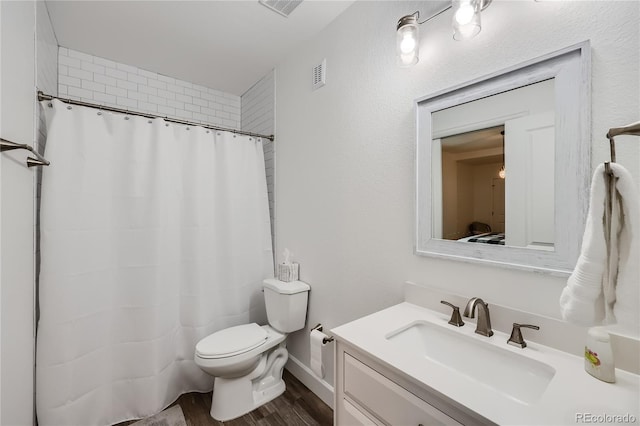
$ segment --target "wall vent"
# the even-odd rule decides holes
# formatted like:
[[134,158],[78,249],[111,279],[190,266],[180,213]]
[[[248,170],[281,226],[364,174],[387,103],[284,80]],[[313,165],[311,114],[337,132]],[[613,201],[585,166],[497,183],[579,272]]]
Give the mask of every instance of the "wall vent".
[[259,2],[268,8],[272,10],[285,17],[288,17],[292,13],[294,9],[298,7],[303,0],[259,0]]
[[323,87],[326,83],[326,59],[323,59],[321,63],[313,67],[312,78],[312,86],[313,90]]

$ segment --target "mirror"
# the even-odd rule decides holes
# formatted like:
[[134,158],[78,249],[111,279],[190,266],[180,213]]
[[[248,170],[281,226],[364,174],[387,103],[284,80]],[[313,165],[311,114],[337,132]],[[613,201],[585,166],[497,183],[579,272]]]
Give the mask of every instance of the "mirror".
[[433,238],[547,250],[554,250],[554,121],[554,78],[432,113],[432,180]]
[[570,273],[578,256],[587,207],[590,166],[589,109],[589,43],[585,42],[471,82],[417,100],[418,125],[417,164],[416,254],[452,258],[563,275]]

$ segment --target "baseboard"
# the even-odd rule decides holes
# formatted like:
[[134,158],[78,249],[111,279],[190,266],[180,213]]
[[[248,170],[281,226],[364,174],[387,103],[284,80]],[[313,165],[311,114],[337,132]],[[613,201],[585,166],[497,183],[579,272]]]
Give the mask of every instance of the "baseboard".
[[322,379],[318,378],[309,368],[296,358],[289,354],[289,358],[285,366],[286,369],[331,408],[334,409],[334,387]]

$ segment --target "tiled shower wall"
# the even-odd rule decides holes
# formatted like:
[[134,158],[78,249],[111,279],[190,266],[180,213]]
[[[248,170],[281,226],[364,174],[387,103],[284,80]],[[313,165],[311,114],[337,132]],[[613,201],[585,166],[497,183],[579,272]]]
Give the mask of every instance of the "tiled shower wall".
[[[246,131],[268,135],[274,134],[275,122],[275,80],[273,70],[264,77],[243,94],[241,100],[241,129]],[[263,144],[268,192],[272,236],[272,240],[275,245],[275,231],[274,226],[275,200],[274,195],[275,183],[275,149],[274,142],[264,140]]]
[[66,48],[59,47],[59,79],[58,89],[61,97],[78,100],[135,111],[146,112],[163,116],[236,129],[240,129],[240,106],[241,100],[239,96],[145,70]]

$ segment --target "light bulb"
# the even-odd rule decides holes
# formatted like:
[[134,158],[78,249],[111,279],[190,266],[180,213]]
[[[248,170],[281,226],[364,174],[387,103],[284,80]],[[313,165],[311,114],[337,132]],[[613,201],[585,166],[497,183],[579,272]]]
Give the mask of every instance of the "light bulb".
[[419,58],[418,29],[416,14],[414,15],[408,15],[401,18],[398,23],[396,40],[398,65],[402,67],[408,67],[417,63]]
[[400,49],[403,55],[404,54],[408,54],[414,51],[414,50],[416,46],[416,41],[414,37],[412,32],[406,32],[403,36],[402,40],[400,44]]
[[453,38],[456,40],[464,40],[472,38],[480,32],[481,28],[481,21],[480,16],[481,4],[481,0],[453,0],[454,16],[452,20],[453,32]]
[[456,22],[460,25],[465,25],[470,23],[473,18],[475,12],[474,8],[470,2],[466,1],[467,2],[461,2],[459,9],[455,12],[455,18]]
[[505,167],[503,165],[501,169],[500,169],[498,174],[501,179],[505,179],[506,175]]

